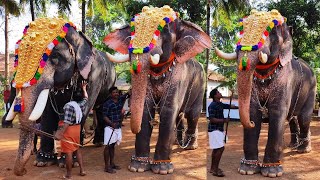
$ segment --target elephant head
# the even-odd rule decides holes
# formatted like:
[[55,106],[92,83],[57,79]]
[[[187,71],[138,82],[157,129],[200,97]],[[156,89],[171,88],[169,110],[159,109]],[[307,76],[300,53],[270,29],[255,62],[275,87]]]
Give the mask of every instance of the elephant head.
[[254,123],[250,119],[250,103],[253,80],[253,78],[261,79],[262,83],[265,79],[270,78],[271,74],[275,73],[278,67],[284,66],[292,60],[292,40],[289,29],[285,22],[285,19],[276,9],[269,12],[259,12],[255,10],[252,10],[249,16],[240,20],[239,24],[240,26],[240,38],[237,44],[236,52],[232,53],[225,53],[216,48],[217,55],[225,59],[237,59],[238,62],[237,79],[239,98],[239,107],[240,119],[244,127],[249,128],[254,127]]
[[130,26],[126,26],[116,30],[105,37],[104,41],[106,45],[118,52],[127,55],[117,56],[108,55],[110,60],[116,62],[121,62],[130,61],[131,65],[132,83],[131,110],[131,129],[133,133],[137,133],[140,131],[143,112],[147,89],[148,79],[148,75],[153,72],[160,74],[167,64],[174,63],[174,59],[176,59],[178,63],[183,63],[197,54],[201,52],[206,48],[211,47],[211,39],[201,29],[201,28],[190,22],[180,20],[177,13],[172,10],[169,6],[165,6],[158,8],[144,6],[141,13],[132,18]]
[[15,114],[19,113],[19,119],[21,127],[19,146],[17,157],[14,167],[14,173],[17,175],[22,175],[26,173],[24,166],[29,158],[32,149],[33,133],[30,129],[36,120],[41,116],[47,101],[49,89],[56,88],[62,88],[71,81],[76,74],[81,74],[82,78],[87,79],[89,84],[88,89],[89,98],[95,99],[88,101],[86,109],[83,113],[87,114],[93,104],[97,95],[97,91],[102,86],[95,86],[92,84],[103,84],[100,82],[93,82],[93,76],[103,77],[104,69],[100,71],[90,72],[94,67],[90,66],[99,66],[94,60],[95,52],[90,41],[81,33],[77,32],[75,26],[71,23],[59,18],[50,19],[46,18],[41,18],[32,22],[25,28],[23,38],[16,43],[15,56],[15,64],[16,70],[13,84],[16,88],[17,94],[13,104],[8,114],[6,120],[14,120]]

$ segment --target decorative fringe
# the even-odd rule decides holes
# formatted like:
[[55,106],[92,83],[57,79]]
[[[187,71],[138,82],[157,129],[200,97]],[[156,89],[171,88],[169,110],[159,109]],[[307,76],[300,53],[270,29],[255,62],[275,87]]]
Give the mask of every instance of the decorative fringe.
[[243,71],[250,70],[250,60],[247,56],[247,54],[245,54],[241,59],[239,65],[239,70]]
[[16,100],[14,106],[14,112],[24,112],[24,100],[22,96],[21,95],[21,89],[17,89],[18,93],[17,97],[14,99]]
[[137,55],[137,59],[132,61],[131,69],[130,70],[131,74],[135,73],[136,74],[140,73],[141,71],[141,66],[142,66],[140,61],[139,60]]

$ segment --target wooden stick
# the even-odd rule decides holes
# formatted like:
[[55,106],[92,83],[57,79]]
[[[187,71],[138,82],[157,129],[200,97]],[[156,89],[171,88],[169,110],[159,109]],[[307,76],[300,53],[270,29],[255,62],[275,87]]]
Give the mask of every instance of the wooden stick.
[[[230,114],[232,99],[233,95],[233,91],[231,91],[232,95],[231,93],[229,104],[228,114],[227,118],[230,119]],[[226,123],[226,128],[225,139],[224,140],[226,144],[227,133],[228,131],[228,126],[229,122]]]

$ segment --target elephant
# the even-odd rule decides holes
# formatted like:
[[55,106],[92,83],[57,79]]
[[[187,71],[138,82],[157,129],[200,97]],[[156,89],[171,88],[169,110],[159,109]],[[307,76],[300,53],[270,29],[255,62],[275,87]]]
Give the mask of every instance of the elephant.
[[[56,126],[55,121],[58,116],[53,114],[50,108],[51,103],[47,103],[47,99],[51,89],[66,89],[65,97],[61,103],[63,104],[65,100],[69,101],[72,97],[66,95],[76,88],[76,83],[79,78],[85,79],[88,83],[87,91],[89,96],[83,115],[82,124],[95,103],[98,104],[106,98],[108,90],[115,83],[115,71],[113,63],[106,58],[106,54],[99,51],[94,48],[91,41],[81,32],[77,32],[73,23],[60,18],[39,18],[32,22],[25,28],[23,38],[16,43],[16,58],[15,62],[16,70],[14,78],[12,82],[18,92],[5,120],[13,120],[15,115],[19,113],[20,131],[19,146],[16,160],[14,166],[14,174],[21,176],[27,173],[25,166],[29,158],[33,148],[32,143],[34,135],[32,128],[36,120],[41,117],[48,129],[52,126]],[[41,147],[51,152],[51,148],[49,145],[47,148]],[[57,99],[63,97],[61,94],[56,94]],[[68,90],[67,86],[71,83],[73,86]],[[42,117],[43,110],[45,111]],[[55,128],[51,127],[51,130]]]
[[[289,121],[290,130],[292,135],[290,145],[295,145],[299,153],[311,152],[310,125],[315,100],[316,90],[316,81],[315,76],[311,69],[306,62],[301,59],[294,56],[292,52],[292,37],[290,29],[286,23],[286,19],[276,10],[272,10],[267,12],[263,12],[252,10],[249,16],[240,20],[240,33],[241,37],[237,44],[236,52],[230,53],[225,53],[216,48],[217,55],[225,59],[237,59],[238,64],[237,73],[237,77],[239,108],[240,119],[244,129],[243,145],[244,157],[240,162],[239,173],[250,175],[256,173],[260,173],[264,176],[273,177],[278,177],[283,175],[283,168],[281,160],[283,155],[284,141],[285,122]],[[259,162],[258,153],[258,141],[262,122],[268,122],[268,138],[262,163]]]
[[[188,21],[181,20],[173,10],[168,6],[157,8],[145,6],[140,14],[136,15],[131,22],[131,26],[124,26],[112,32],[105,37],[104,42],[108,47],[120,53],[113,55],[106,53],[111,61],[120,63],[130,61],[131,69],[131,75],[132,93],[130,101],[131,117],[131,131],[136,134],[135,147],[135,153],[132,157],[128,169],[133,172],[143,172],[151,169],[155,174],[165,174],[172,173],[174,169],[170,159],[173,142],[175,138],[175,125],[180,128],[181,119],[186,118],[188,127],[185,133],[185,149],[197,149],[197,125],[202,107],[202,102],[204,90],[204,73],[202,65],[196,61],[194,57],[205,49],[211,47],[211,39],[200,27]],[[150,158],[150,137],[155,126],[159,126],[159,133],[155,151],[154,158]]]

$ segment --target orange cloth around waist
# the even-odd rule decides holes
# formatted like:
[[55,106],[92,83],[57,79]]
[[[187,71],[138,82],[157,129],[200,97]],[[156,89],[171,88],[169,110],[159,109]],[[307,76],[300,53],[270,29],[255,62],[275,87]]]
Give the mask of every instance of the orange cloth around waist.
[[[66,140],[74,142],[80,144],[80,123],[79,125],[75,125],[69,126],[68,127],[65,131],[63,135],[63,138]],[[60,143],[61,145],[61,152],[67,153],[69,152],[73,152],[75,151],[80,147],[77,145],[66,142],[62,140]]]

